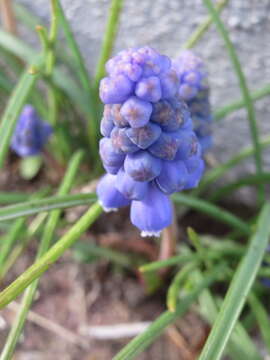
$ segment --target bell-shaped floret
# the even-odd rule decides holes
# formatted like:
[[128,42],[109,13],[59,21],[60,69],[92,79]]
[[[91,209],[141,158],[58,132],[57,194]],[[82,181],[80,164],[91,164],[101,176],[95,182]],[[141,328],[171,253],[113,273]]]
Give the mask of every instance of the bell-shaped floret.
[[118,208],[126,206],[130,204],[130,201],[126,198],[115,188],[117,176],[116,175],[106,174],[101,179],[98,184],[97,189],[97,193],[99,201],[105,212],[114,211],[116,211]]
[[147,194],[143,200],[139,201],[132,201],[131,206],[130,215],[132,224],[141,230],[141,236],[159,236],[161,231],[172,223],[173,215],[171,202],[170,198],[166,195],[159,189],[155,183],[151,183],[148,190]]
[[161,174],[156,178],[156,182],[162,191],[167,194],[171,194],[175,192],[180,191],[184,189],[189,175],[186,166],[184,162],[180,160],[181,161],[164,161],[163,164]]

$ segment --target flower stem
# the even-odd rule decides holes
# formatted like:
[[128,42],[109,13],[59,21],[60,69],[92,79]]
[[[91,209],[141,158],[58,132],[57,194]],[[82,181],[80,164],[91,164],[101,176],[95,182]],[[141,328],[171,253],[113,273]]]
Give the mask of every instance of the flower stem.
[[42,275],[50,266],[56,262],[63,253],[76,242],[79,238],[89,227],[98,217],[102,212],[101,206],[96,202],[64,236],[47,252],[35,263],[31,266],[23,273],[12,283],[5,289],[0,293],[0,309],[2,308],[13,300],[21,293],[25,290],[27,286]]

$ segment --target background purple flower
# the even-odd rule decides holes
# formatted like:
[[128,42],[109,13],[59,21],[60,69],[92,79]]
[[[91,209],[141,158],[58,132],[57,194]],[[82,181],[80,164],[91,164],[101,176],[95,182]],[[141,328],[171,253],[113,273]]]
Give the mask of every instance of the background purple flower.
[[21,114],[18,119],[11,141],[11,149],[17,153],[20,157],[34,156],[40,153],[47,142],[53,131],[51,125],[41,120],[34,108],[30,105],[26,105],[23,109]]

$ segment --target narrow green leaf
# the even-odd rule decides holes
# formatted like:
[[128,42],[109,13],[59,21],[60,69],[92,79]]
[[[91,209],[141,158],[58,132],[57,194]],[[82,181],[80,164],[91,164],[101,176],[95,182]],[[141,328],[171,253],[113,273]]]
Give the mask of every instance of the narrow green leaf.
[[0,208],[0,221],[8,220],[23,216],[27,216],[35,214],[41,212],[48,211],[56,209],[62,209],[82,205],[88,205],[96,200],[96,194],[92,193],[87,194],[80,194],[59,196],[50,197],[42,199],[21,203]]
[[[245,107],[245,103],[243,99],[241,99],[224,106],[225,107],[219,108],[214,112],[214,120],[217,121],[221,120],[223,118],[233,112],[244,107]],[[253,102],[259,100],[268,95],[269,97],[270,93],[270,86],[269,84],[257,90],[252,92],[251,91],[250,95]]]
[[263,258],[264,253],[267,247],[270,233],[270,224],[269,220],[270,214],[270,204],[266,204],[263,208],[259,217],[257,232],[252,237],[245,256],[243,258],[234,276],[213,327],[201,354],[198,360],[220,359],[245,303],[249,292],[255,279]]
[[48,251],[35,263],[31,266],[24,272],[12,283],[5,289],[0,293],[0,309],[2,308],[13,300],[21,293],[26,289],[26,287],[38,278],[70,247],[76,242],[79,238],[92,224],[98,217],[102,212],[101,206],[97,203],[94,203],[89,209],[69,230],[65,235],[61,237],[57,243]]
[[249,306],[250,306],[253,313],[254,314],[261,332],[265,344],[267,347],[269,353],[270,351],[270,333],[269,320],[269,316],[268,312],[265,308],[264,306],[255,294],[256,293],[250,293],[248,300]]
[[[193,193],[196,195],[200,193],[209,185],[215,181],[221,178],[225,173],[231,169],[236,166],[244,160],[253,155],[255,151],[254,147],[250,146],[252,147],[247,147],[242,150],[236,155],[228,161],[225,163],[207,172],[205,176],[202,179],[198,188]],[[270,136],[267,136],[260,141],[260,144],[261,150],[269,146],[270,146]]]
[[123,0],[112,0],[110,10],[109,17],[106,28],[101,51],[97,66],[96,72],[94,80],[94,88],[96,92],[99,85],[100,80],[105,76],[105,64],[109,58],[111,54],[114,44],[115,39],[117,32],[120,15],[123,4]]
[[[230,39],[227,31],[223,23],[220,18],[218,13],[214,7],[211,0],[204,0],[204,3],[213,19],[214,22],[223,39],[235,71],[237,75],[245,104],[247,111],[250,130],[253,145],[255,152],[254,154],[257,173],[258,175],[262,173],[262,159],[261,152],[259,144],[259,139],[257,126],[256,121],[254,108],[253,104],[242,68],[238,58],[236,52]],[[264,189],[262,185],[258,186],[259,194],[259,199],[263,201],[264,193]]]
[[166,327],[172,323],[179,317],[183,315],[188,309],[196,300],[203,289],[210,286],[219,276],[222,270],[223,266],[218,266],[213,268],[211,272],[204,273],[204,278],[202,282],[192,289],[188,295],[181,299],[176,308],[175,312],[166,311],[161,315],[141,334],[137,336],[122,349],[112,360],[128,360],[133,359],[137,356],[150,345],[154,342],[156,338],[160,336]]
[[182,194],[178,193],[173,195],[172,198],[175,203],[190,207],[206,214],[211,217],[216,219],[223,223],[227,224],[235,228],[240,230],[246,234],[250,234],[250,227],[242,220],[231,213],[206,201],[187,195]]
[[[232,360],[262,360],[262,357],[260,356],[256,347],[243,326],[240,322],[237,322],[234,330],[226,348],[226,354],[228,354]],[[199,305],[197,308],[199,312],[206,320],[209,324],[213,324],[218,314],[218,307],[216,303],[216,299],[212,295],[209,289],[204,289],[199,297]],[[196,269],[191,276],[196,282],[200,282],[203,278],[203,275],[200,270]]]
[[14,203],[26,201],[28,198],[29,200],[29,194],[24,193],[12,192],[0,192],[0,204],[4,205],[5,204],[12,204]]
[[[33,301],[39,281],[39,279],[37,279],[27,288],[24,294],[21,305],[20,309],[16,315],[16,317],[6,341],[0,357],[0,360],[7,360],[11,359],[15,348],[22,330],[29,310]],[[36,260],[46,253],[50,245],[62,211],[58,209],[51,212],[46,223],[41,241],[39,246],[37,255]],[[58,192],[59,195],[63,195],[67,194],[70,190],[73,184],[75,178],[77,174],[79,166],[83,156],[83,152],[77,151],[71,159],[67,170]]]
[[[193,48],[207,31],[211,25],[213,21],[212,16],[208,16],[205,21],[202,22],[195,30],[190,36],[183,46],[184,49],[188,49]],[[224,8],[227,4],[229,0],[221,0],[216,2],[216,10],[220,13]]]
[[262,174],[257,174],[248,176],[238,179],[238,180],[221,187],[214,192],[213,192],[209,198],[209,201],[214,202],[215,202],[226,196],[230,195],[233,192],[240,188],[245,186],[256,185],[259,183],[261,184],[268,183],[270,182],[270,173],[260,173]]
[[174,312],[175,312],[176,309],[179,296],[180,288],[183,283],[190,274],[194,268],[198,266],[198,262],[192,262],[187,264],[177,272],[170,285],[167,294],[167,307],[169,311]]

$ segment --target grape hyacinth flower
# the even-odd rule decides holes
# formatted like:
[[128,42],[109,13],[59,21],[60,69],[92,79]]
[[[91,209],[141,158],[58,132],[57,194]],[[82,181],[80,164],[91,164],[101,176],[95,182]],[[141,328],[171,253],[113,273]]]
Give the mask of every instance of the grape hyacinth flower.
[[107,62],[106,69],[109,75],[100,82],[100,97],[105,105],[101,126],[101,132],[104,137],[100,140],[100,155],[107,174],[99,181],[97,192],[100,203],[106,211],[114,210],[129,205],[131,222],[141,230],[142,236],[158,236],[163,229],[172,223],[173,213],[170,195],[175,192],[196,187],[203,173],[204,165],[200,144],[194,131],[190,112],[187,105],[179,96],[179,78],[171,63],[170,59],[149,47],[145,46],[140,48],[133,48],[122,51]]
[[18,119],[15,129],[14,133],[11,140],[11,149],[15,152],[21,157],[25,157],[38,155],[42,150],[44,146],[47,142],[53,131],[51,125],[41,120],[36,111],[31,105],[25,105]]
[[191,113],[192,121],[193,119],[194,130],[200,142],[203,152],[209,149],[212,145],[211,127],[212,119],[211,109],[209,99],[209,95],[208,74],[202,59],[189,50],[181,52],[180,56],[173,61],[173,67],[178,75],[180,84],[179,89],[179,95],[187,104]]

